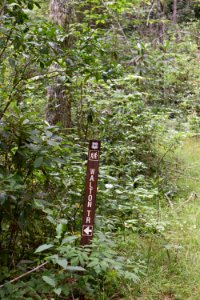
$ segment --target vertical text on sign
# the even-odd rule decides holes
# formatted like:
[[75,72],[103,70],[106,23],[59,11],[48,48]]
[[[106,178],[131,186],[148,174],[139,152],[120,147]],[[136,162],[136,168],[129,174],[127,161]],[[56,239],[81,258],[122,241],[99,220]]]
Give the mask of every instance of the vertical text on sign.
[[93,200],[95,196],[94,193],[94,187],[93,185],[96,180],[95,176],[96,176],[95,172],[96,170],[92,168],[90,169],[89,186],[87,198],[87,208],[86,213],[87,211],[86,218],[86,224],[91,224],[91,218],[93,206]]

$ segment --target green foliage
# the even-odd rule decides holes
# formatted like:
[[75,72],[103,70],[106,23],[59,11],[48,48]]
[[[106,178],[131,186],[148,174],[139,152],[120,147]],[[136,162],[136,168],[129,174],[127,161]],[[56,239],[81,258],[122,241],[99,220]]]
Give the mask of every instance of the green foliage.
[[5,116],[2,124],[0,133],[1,137],[0,151],[1,161],[0,169],[1,183],[1,233],[3,238],[1,245],[4,254],[3,259],[4,263],[10,264],[9,257],[13,255],[13,263],[15,264],[27,247],[27,241],[31,242],[32,236],[36,236],[36,244],[37,236],[41,234],[45,237],[45,231],[49,228],[44,224],[38,224],[39,220],[43,214],[42,209],[45,205],[47,210],[54,202],[56,197],[57,191],[65,188],[64,180],[66,180],[64,173],[64,168],[68,168],[71,164],[68,159],[70,154],[73,150],[72,142],[63,142],[62,137],[57,135],[58,128],[48,126],[45,122],[36,121],[30,113],[22,114],[18,108],[13,107],[13,113]]
[[[3,284],[43,261],[49,262],[39,272],[35,272],[12,284],[7,283],[0,290],[0,298],[5,299],[27,299],[74,298],[83,293],[90,299],[106,299],[126,297],[127,289],[135,296],[140,294],[140,282],[150,271],[156,260],[153,255],[159,248],[159,262],[167,264],[168,275],[173,271],[172,262],[176,262],[177,254],[181,247],[177,242],[168,241],[166,232],[171,225],[169,221],[162,218],[161,210],[166,206],[166,194],[170,186],[169,166],[166,161],[166,154],[174,149],[168,141],[157,150],[158,146],[169,127],[175,130],[182,129],[180,119],[188,120],[191,129],[197,131],[199,126],[199,50],[198,26],[194,18],[195,8],[186,5],[183,0],[179,12],[189,7],[176,26],[171,26],[171,5],[169,0],[162,20],[158,8],[149,1],[78,1],[74,4],[77,20],[70,25],[67,32],[61,27],[51,23],[43,16],[36,1],[24,0],[4,3],[0,11],[0,127],[0,261],[1,265],[0,279]],[[95,227],[95,237],[92,244],[87,247],[79,247],[87,145],[89,139],[101,139],[102,145]],[[70,93],[71,101],[72,128],[66,129],[48,124],[45,120],[45,112],[48,101],[45,91],[56,82]],[[165,24],[165,36],[160,37],[160,25]],[[186,18],[194,23],[182,24]],[[178,139],[173,135],[174,144]],[[166,295],[171,292],[167,288]]]

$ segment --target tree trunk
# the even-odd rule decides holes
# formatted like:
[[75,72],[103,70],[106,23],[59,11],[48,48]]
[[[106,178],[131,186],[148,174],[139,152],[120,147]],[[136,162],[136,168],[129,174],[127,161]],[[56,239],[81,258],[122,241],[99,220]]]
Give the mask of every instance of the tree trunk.
[[158,24],[158,30],[159,40],[162,45],[163,43],[164,35],[165,31],[164,20],[164,4],[160,1],[162,0],[157,0],[157,8],[159,21]]
[[[58,75],[54,80],[53,84],[48,88],[48,101],[47,112],[46,116],[49,123],[54,125],[60,123],[63,128],[68,128],[72,127],[71,114],[71,98],[72,100],[71,94],[70,87],[66,87],[64,83],[63,83]],[[52,22],[61,26],[68,32],[69,30],[69,26],[74,19],[74,11],[73,6],[70,1],[62,0],[51,0],[50,5],[50,19]],[[67,39],[63,44],[63,47],[72,47],[72,40]],[[59,66],[54,64],[51,69],[59,71]]]
[[72,126],[71,121],[71,94],[69,88],[66,88],[63,84],[59,84],[59,77],[58,77],[54,80],[54,84],[49,87],[48,90],[48,102],[47,115],[47,119],[49,123],[54,125],[60,123],[63,128],[69,128]]
[[175,25],[177,22],[177,0],[173,0],[173,9],[172,20]]

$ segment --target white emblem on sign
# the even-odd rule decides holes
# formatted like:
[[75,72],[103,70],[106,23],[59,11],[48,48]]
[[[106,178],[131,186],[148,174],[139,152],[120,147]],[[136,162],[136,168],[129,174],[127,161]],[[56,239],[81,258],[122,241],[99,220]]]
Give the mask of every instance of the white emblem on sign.
[[99,143],[97,142],[92,142],[91,148],[94,150],[97,150],[99,147]]
[[91,150],[89,152],[89,160],[97,161],[99,158],[99,151]]
[[93,226],[89,225],[91,226],[83,225],[82,230],[82,235],[85,236],[92,236],[93,230]]

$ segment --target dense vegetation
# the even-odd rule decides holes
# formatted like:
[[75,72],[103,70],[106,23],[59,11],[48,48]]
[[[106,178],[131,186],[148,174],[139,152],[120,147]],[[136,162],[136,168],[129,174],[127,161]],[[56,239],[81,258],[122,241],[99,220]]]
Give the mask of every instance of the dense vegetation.
[[[199,299],[188,298],[188,294],[175,295],[171,289],[153,291],[147,288],[156,275],[156,258],[152,259],[155,253],[161,253],[158,261],[168,268],[168,276],[173,273],[178,260],[179,243],[169,243],[169,231],[174,229],[173,218],[164,216],[164,212],[181,198],[187,198],[189,191],[183,191],[175,173],[181,172],[180,162],[173,153],[185,134],[198,133],[200,109],[199,99],[200,89],[200,44],[199,29],[200,1],[169,0],[165,1],[117,0],[64,1],[2,0],[0,8],[0,191],[0,299],[75,299],[84,294],[87,299]],[[79,247],[85,180],[85,166],[89,139],[101,140],[102,144],[95,227],[95,235],[91,246]]]

